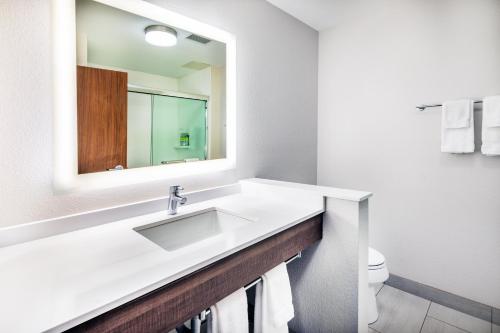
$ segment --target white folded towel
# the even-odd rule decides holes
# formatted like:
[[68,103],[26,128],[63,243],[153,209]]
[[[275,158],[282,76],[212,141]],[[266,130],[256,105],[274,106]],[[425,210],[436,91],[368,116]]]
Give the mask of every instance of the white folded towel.
[[491,97],[486,97],[483,102],[483,111],[482,134],[482,145],[481,150],[483,154],[488,155],[500,155],[500,96],[493,96]]
[[207,327],[208,333],[249,333],[248,322],[248,310],[246,293],[244,288],[242,288],[220,301],[210,308],[211,312],[208,318]]
[[470,153],[474,152],[474,113],[473,115],[474,103],[472,100],[458,100],[456,101],[450,101],[443,103],[442,111],[441,142],[441,151],[451,153]]
[[288,321],[294,317],[294,309],[292,299],[292,294],[286,264],[282,263],[262,276],[262,283],[256,284],[255,316],[254,314],[254,333],[288,333]]

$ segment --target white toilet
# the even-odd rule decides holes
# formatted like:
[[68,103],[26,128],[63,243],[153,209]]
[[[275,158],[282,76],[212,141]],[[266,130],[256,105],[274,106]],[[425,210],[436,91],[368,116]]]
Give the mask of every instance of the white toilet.
[[389,278],[389,273],[387,267],[385,263],[385,257],[379,252],[373,248],[369,248],[368,263],[368,282],[369,286],[368,299],[368,320],[369,324],[370,324],[378,320],[378,312],[376,300],[376,296],[377,286],[381,283],[385,282]]

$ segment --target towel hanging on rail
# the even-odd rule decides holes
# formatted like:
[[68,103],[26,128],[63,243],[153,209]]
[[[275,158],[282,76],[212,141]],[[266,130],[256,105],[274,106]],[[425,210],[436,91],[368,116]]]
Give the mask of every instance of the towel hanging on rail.
[[500,155],[500,96],[494,96],[490,97],[485,97],[483,104],[483,112],[482,135],[482,145],[481,150],[483,154],[492,156],[496,155]]
[[237,291],[223,299],[210,308],[210,314],[208,318],[207,329],[208,333],[249,333],[248,324],[248,315],[247,296],[244,288],[237,289]]
[[450,101],[443,103],[442,112],[441,135],[441,151],[449,153],[473,153],[475,148],[474,143],[474,117],[473,113],[474,105],[474,101],[465,99],[465,100]]
[[[201,321],[203,321],[206,319],[213,320],[211,319],[216,317],[210,317],[212,310],[218,311],[213,305],[211,308],[203,311],[195,317],[193,317],[191,322],[193,326],[197,326],[193,331],[193,333],[199,333],[201,325]],[[263,280],[263,277],[260,277],[247,285],[243,288],[245,291],[260,284]],[[302,257],[302,253],[299,251],[297,254],[285,261],[284,265],[288,265],[291,262]],[[212,322],[207,323],[209,328],[214,327]],[[287,284],[289,285],[288,274],[286,277]]]
[[256,285],[256,291],[254,325],[254,333],[288,333],[288,321],[294,317],[294,310],[291,289],[286,264],[282,263],[262,276],[262,283]]

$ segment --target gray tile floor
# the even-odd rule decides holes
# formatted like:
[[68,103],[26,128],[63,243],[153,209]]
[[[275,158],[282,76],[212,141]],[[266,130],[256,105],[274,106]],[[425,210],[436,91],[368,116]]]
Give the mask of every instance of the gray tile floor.
[[377,321],[369,326],[369,333],[468,333],[500,333],[500,326],[493,325],[489,322],[477,318],[438,304],[389,286],[383,285],[379,290],[377,298],[379,313],[379,317]]

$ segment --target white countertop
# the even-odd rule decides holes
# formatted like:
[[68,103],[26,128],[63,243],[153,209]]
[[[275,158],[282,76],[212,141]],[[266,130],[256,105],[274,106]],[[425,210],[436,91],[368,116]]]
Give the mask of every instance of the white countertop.
[[133,228],[172,217],[164,212],[154,213],[6,247],[0,249],[0,332],[59,332],[74,326],[177,279],[217,260],[323,212],[323,194],[310,195],[304,200],[301,195],[275,196],[244,192],[202,202],[179,208],[178,216],[206,208],[217,207],[254,220],[249,224],[222,236],[216,236],[172,252],[168,252],[139,234]]

